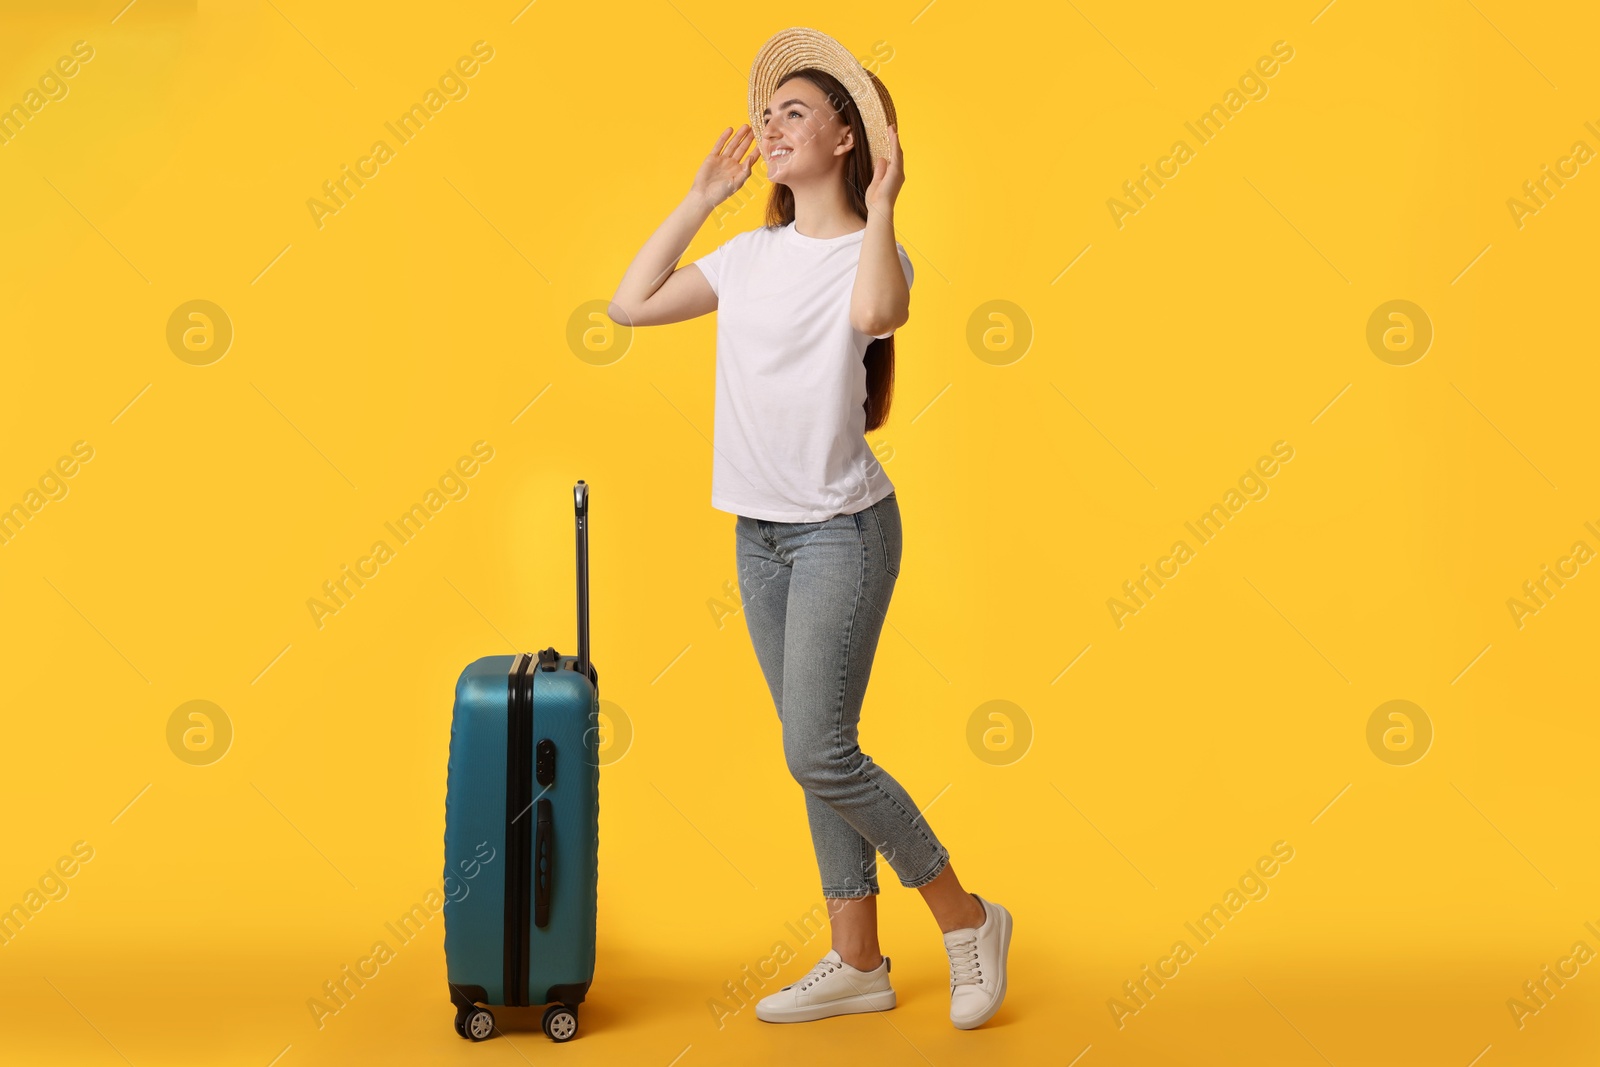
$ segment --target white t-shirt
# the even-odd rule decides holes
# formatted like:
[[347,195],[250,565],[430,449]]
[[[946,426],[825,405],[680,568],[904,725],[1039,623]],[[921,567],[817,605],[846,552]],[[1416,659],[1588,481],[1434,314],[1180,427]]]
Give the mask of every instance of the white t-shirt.
[[[724,511],[771,521],[810,523],[865,509],[895,489],[865,440],[866,372],[862,357],[873,337],[852,328],[849,311],[865,230],[825,240],[800,235],[792,224],[741,232],[695,262],[718,298],[712,507]],[[908,286],[915,273],[904,247],[896,244]]]

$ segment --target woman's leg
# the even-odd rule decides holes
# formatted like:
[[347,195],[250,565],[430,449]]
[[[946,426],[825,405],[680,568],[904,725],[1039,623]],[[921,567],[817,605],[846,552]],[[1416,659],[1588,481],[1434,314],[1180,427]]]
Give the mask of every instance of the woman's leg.
[[985,913],[983,907],[971,893],[965,890],[951,865],[947,864],[943,871],[932,881],[921,887],[920,891],[942,932],[977,927],[985,921]]
[[[753,633],[782,634],[780,657],[769,654],[762,662],[780,710],[786,763],[804,789],[826,896],[857,897],[840,889],[857,869],[872,877],[871,849],[882,854],[907,887],[920,889],[943,932],[951,970],[951,1020],[958,1028],[971,1029],[991,1019],[1004,1000],[1012,917],[1004,908],[965,892],[949,863],[949,856],[904,789],[860,750],[856,729],[873,658],[899,567],[901,544],[898,504],[893,494],[869,508],[817,524],[761,524],[753,541],[770,555],[769,564],[788,564],[782,580],[784,606],[781,630],[775,623],[775,598],[747,617]],[[864,899],[840,906],[833,926],[836,948],[870,927],[876,945],[875,883]],[[818,800],[856,832],[862,853],[841,847],[836,824],[822,817]]]
[[874,971],[884,959],[878,938],[877,894],[871,894],[855,898],[833,898],[826,901],[830,917],[831,946],[845,962],[860,970]]
[[[920,888],[935,880],[947,866],[948,855],[906,791],[859,747],[858,722],[877,644],[898,572],[901,550],[898,502],[892,494],[867,509],[814,524],[772,524],[777,553],[790,560],[782,664],[783,741],[788,768],[805,789],[824,880],[825,894],[846,897],[874,850],[885,858],[906,887]],[[833,834],[839,823],[821,817],[829,809],[855,832],[855,838]]]
[[[833,947],[844,961],[862,970],[875,970],[882,958],[877,936],[876,895],[879,891],[875,851],[869,843],[823,801],[806,790],[805,803],[830,921]],[[784,716],[783,684],[788,604],[793,561],[777,549],[775,531],[784,524],[765,523],[742,515],[736,522],[736,542],[743,614],[781,722]]]

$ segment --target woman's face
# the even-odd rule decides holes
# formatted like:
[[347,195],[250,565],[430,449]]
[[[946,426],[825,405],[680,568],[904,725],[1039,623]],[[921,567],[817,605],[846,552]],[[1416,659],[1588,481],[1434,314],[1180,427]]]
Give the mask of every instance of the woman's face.
[[760,152],[765,160],[769,181],[791,185],[805,179],[828,174],[836,165],[836,160],[853,146],[853,132],[828,103],[822,90],[804,78],[791,78],[777,88],[763,114],[764,127],[760,141]]

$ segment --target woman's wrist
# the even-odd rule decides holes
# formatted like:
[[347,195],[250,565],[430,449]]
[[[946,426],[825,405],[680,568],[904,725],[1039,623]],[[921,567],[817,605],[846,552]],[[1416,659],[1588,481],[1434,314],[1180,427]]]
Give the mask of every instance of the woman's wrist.
[[702,221],[714,211],[715,205],[709,203],[706,197],[692,188],[686,195],[681,205],[693,210],[702,217]]

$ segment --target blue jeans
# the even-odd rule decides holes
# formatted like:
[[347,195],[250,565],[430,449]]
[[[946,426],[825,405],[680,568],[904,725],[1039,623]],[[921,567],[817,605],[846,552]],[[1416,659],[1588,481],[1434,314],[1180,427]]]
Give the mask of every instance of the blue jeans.
[[752,641],[779,715],[787,768],[802,788],[825,898],[856,898],[879,893],[876,856],[880,852],[906,887],[920,887],[940,875],[950,858],[905,790],[859,748],[857,727],[876,647],[900,566],[902,547],[900,516],[894,492],[868,508],[815,523],[788,523],[736,516],[736,546],[744,614]]

